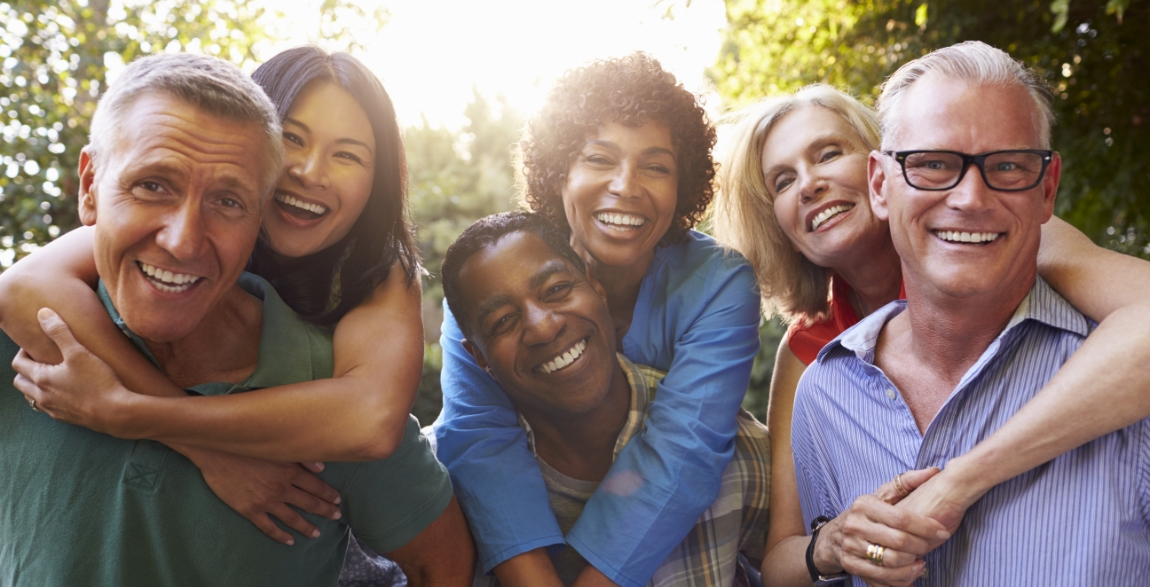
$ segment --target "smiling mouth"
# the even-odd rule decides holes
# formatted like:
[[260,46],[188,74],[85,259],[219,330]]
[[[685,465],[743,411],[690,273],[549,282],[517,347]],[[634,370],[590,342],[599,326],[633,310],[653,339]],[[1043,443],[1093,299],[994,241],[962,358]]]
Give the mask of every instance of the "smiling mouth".
[[275,201],[280,205],[280,209],[293,216],[302,219],[309,220],[318,219],[327,213],[328,209],[320,205],[302,201],[288,194],[281,192],[277,192],[274,196]]
[[932,233],[941,240],[952,243],[956,243],[980,245],[984,245],[992,242],[1004,234],[1003,233],[987,232],[974,232],[944,231],[936,230]]
[[828,208],[816,215],[812,221],[810,231],[812,232],[816,230],[823,224],[835,217],[854,208],[854,204],[839,204]]
[[594,218],[601,223],[614,230],[634,230],[646,224],[646,219],[640,216],[628,214],[602,212],[594,214]]
[[535,368],[536,372],[548,374],[564,369],[580,358],[586,349],[589,336],[575,343],[570,349],[549,361]]
[[156,289],[166,293],[181,293],[188,290],[202,279],[202,277],[188,274],[180,274],[165,270],[159,268],[137,260],[137,264],[148,280]]

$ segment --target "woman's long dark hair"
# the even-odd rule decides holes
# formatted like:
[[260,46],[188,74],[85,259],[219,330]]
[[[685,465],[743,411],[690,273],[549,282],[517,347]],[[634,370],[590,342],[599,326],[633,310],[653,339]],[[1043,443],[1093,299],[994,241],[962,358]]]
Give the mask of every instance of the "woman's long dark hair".
[[386,279],[392,267],[398,264],[412,284],[420,264],[407,214],[406,169],[405,156],[393,105],[379,80],[357,59],[344,53],[329,54],[316,47],[300,47],[281,52],[260,66],[252,76],[275,104],[281,120],[285,118],[296,97],[309,83],[317,81],[332,83],[351,94],[363,109],[370,121],[376,144],[374,179],[367,204],[347,236],[328,248],[298,259],[278,260],[264,237],[258,241],[248,269],[267,279],[292,309],[307,320],[317,324],[330,325],[336,323],[349,311],[364,301],[374,288]]

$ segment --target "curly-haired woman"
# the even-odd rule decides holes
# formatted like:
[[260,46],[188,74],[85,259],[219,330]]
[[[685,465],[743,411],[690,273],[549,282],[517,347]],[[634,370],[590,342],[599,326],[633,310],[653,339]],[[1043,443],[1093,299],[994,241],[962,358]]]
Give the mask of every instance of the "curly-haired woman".
[[[739,256],[726,254],[711,238],[691,230],[712,198],[714,169],[710,153],[716,137],[696,99],[652,58],[642,53],[594,63],[564,74],[528,125],[520,145],[523,198],[529,207],[549,217],[566,232],[592,277],[604,286],[620,352],[633,361],[665,372],[643,432],[621,449],[606,478],[571,528],[560,528],[550,507],[544,482],[517,421],[515,409],[462,346],[459,327],[449,313],[442,329],[444,410],[437,428],[439,458],[448,466],[477,541],[484,570],[492,570],[504,585],[560,585],[545,548],[567,543],[588,562],[573,584],[644,585],[719,493],[719,477],[731,458],[738,410],[749,379],[751,365],[758,348],[758,300],[752,270]],[[577,345],[544,365],[558,377],[579,359]]]

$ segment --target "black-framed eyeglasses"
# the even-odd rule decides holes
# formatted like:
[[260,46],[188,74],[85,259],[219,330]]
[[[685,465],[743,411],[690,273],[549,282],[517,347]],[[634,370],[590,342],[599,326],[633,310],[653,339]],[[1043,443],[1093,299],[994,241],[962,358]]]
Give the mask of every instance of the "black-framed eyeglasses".
[[1010,192],[1032,189],[1040,183],[1053,155],[1052,150],[1003,150],[972,155],[954,151],[938,150],[916,150],[912,151],[884,151],[883,153],[896,159],[901,165],[904,178],[911,187],[922,190],[935,191],[951,189],[960,183],[970,165],[977,166],[986,185],[991,189]]

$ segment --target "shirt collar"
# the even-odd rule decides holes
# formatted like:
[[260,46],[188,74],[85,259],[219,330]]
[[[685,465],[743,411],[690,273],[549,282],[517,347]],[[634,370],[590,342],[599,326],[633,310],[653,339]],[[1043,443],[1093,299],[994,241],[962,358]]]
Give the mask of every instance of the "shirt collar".
[[[1036,276],[1034,285],[1016,309],[1007,325],[992,344],[996,346],[1013,331],[1027,321],[1033,321],[1083,336],[1089,333],[1092,324],[1040,278]],[[854,353],[861,359],[873,363],[873,355],[878,337],[884,325],[891,319],[906,309],[907,300],[896,300],[879,309],[842,334],[819,352],[817,361],[822,361],[824,356],[839,346]]]
[[[330,342],[330,333],[306,322],[291,310],[265,279],[245,271],[237,284],[247,292],[262,300],[262,320],[259,352],[255,371],[243,382],[236,384],[224,382],[205,383],[190,389],[202,395],[220,395],[253,389],[279,386],[331,376],[333,363]],[[130,331],[114,306],[102,280],[98,284],[97,293],[113,321],[148,359],[159,368],[158,363],[142,339]]]

